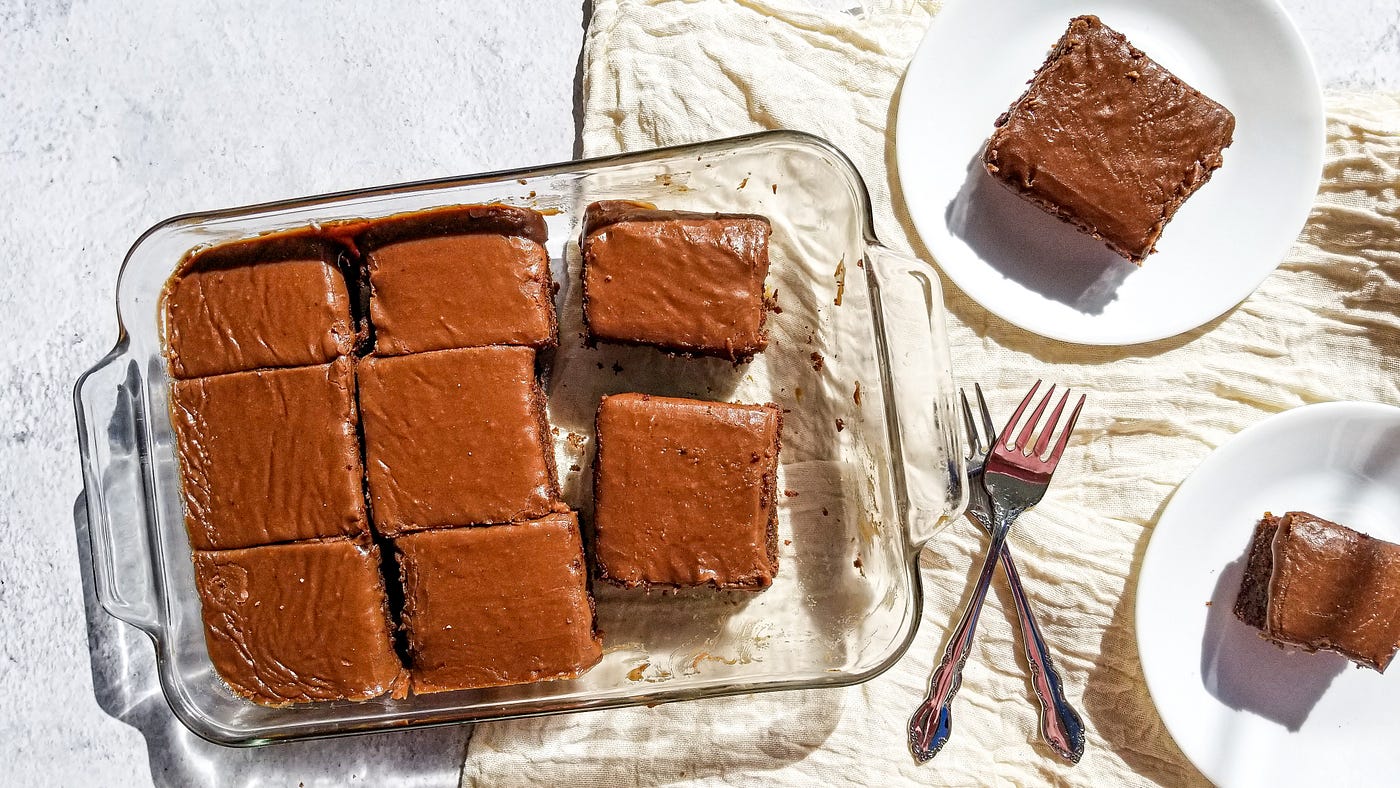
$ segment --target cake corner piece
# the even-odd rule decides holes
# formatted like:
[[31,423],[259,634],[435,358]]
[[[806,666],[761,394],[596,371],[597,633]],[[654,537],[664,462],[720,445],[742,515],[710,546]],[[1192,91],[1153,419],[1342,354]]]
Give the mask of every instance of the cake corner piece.
[[280,706],[328,700],[365,700],[386,695],[400,696],[406,691],[407,675],[392,646],[391,621],[377,547],[364,537],[356,539],[330,539],[215,551],[194,550],[193,558],[197,590],[202,602],[201,614],[210,659],[219,677],[237,694],[263,706]]

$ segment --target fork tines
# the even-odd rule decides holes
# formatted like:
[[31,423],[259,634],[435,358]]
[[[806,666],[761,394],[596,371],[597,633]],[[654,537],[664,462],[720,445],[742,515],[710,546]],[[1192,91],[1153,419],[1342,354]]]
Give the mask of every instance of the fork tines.
[[1070,396],[1070,391],[1066,389],[1045,423],[1041,428],[1033,448],[1027,449],[1035,429],[1055,392],[1056,386],[1052,384],[1038,404],[1024,423],[1014,442],[1009,441],[1009,436],[1038,391],[1041,381],[1037,380],[1015,411],[994,446],[994,450],[1019,453],[1024,457],[1041,461],[1053,468],[1059,461],[1085,401],[1085,395],[1081,394],[1049,456],[1042,459]]

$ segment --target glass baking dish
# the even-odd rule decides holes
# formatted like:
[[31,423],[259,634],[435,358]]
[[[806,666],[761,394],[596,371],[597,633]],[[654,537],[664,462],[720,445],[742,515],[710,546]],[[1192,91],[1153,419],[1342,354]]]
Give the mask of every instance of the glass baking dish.
[[[218,744],[243,745],[411,727],[666,702],[732,694],[853,684],[871,679],[899,660],[914,636],[922,604],[916,553],[965,506],[965,478],[939,283],[930,266],[883,248],[874,237],[868,190],[851,162],[830,143],[803,133],[776,131],[711,142],[507,172],[392,186],[170,218],[142,234],[125,258],[116,289],[120,339],[107,356],[78,380],[75,397],[97,593],[108,613],[146,632],[154,642],[163,692],[176,716],[195,733]],[[780,571],[771,589],[757,594],[703,590],[646,594],[593,583],[606,654],[599,665],[576,680],[378,700],[266,708],[237,697],[216,676],[206,650],[186,533],[167,401],[169,384],[161,349],[159,294],[179,260],[197,246],[316,223],[377,217],[447,205],[498,201],[535,207],[547,215],[560,321],[561,345],[543,363],[563,495],[588,520],[593,414],[601,394],[630,390],[746,402],[776,402],[786,410],[779,487]],[[669,357],[644,347],[586,347],[581,338],[578,232],[584,206],[600,198],[638,199],[667,208],[758,213],[772,220],[770,348],[749,365]]]

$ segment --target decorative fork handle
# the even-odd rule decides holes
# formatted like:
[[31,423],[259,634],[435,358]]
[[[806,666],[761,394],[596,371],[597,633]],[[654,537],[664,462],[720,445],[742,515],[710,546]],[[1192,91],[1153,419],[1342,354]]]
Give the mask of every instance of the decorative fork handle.
[[956,629],[950,639],[939,665],[932,675],[928,693],[911,718],[909,729],[911,750],[917,761],[923,763],[933,758],[947,742],[952,732],[951,702],[962,683],[962,673],[967,661],[980,612],[999,558],[1002,554],[1012,517],[997,524],[980,574],[972,596]]
[[1042,737],[1057,754],[1073,763],[1078,763],[1083,754],[1085,746],[1085,730],[1081,719],[1065,697],[1061,678],[1053,662],[1021,584],[1018,571],[1009,547],[1003,546],[1000,559],[1012,592],[1025,651],[1031,675],[1031,684],[1041,706],[1040,723]]

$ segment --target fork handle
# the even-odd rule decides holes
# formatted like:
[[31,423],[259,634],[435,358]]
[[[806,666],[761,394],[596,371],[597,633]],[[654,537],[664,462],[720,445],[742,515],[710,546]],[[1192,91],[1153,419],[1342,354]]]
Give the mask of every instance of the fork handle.
[[1040,703],[1040,726],[1042,737],[1057,754],[1073,763],[1078,763],[1083,754],[1085,746],[1085,730],[1081,718],[1065,697],[1061,678],[1053,662],[1021,583],[1010,546],[1003,546],[1000,559],[1012,592],[1034,692]]
[[955,631],[951,636],[940,663],[931,677],[928,693],[911,718],[909,728],[911,750],[917,761],[923,763],[935,757],[951,736],[952,728],[951,702],[962,683],[962,673],[968,659],[980,612],[999,558],[1002,553],[1009,530],[1008,523],[998,525],[994,531],[989,549],[972,596]]

